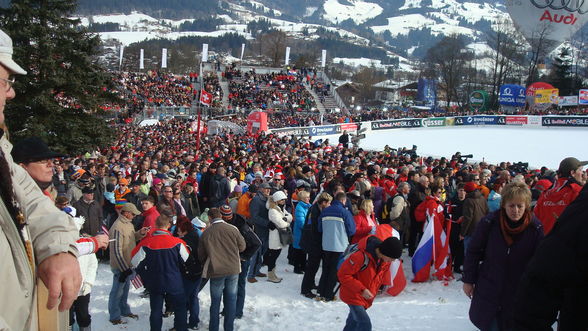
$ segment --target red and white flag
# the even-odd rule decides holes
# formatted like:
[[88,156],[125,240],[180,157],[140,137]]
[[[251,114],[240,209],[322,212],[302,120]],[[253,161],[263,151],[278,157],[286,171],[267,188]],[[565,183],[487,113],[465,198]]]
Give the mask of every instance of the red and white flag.
[[213,96],[212,94],[205,91],[206,90],[201,90],[200,101],[203,104],[207,106],[210,106],[212,102]]
[[143,287],[143,283],[141,278],[137,273],[134,278],[131,279],[131,282],[133,286],[135,289],[139,289],[139,288]]

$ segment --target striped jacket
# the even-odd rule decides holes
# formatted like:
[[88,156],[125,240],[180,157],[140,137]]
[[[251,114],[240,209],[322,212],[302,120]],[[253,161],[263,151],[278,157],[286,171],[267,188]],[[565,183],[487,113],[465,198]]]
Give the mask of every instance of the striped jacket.
[[111,238],[115,240],[110,245],[110,262],[111,268],[116,269],[122,272],[132,268],[131,263],[131,254],[136,245],[136,243],[140,237],[139,233],[136,233],[133,226],[132,221],[120,215],[109,230],[110,239]]

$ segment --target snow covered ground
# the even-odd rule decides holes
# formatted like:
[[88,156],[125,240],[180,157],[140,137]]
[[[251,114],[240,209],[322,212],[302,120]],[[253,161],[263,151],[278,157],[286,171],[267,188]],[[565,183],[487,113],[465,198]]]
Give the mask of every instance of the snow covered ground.
[[[278,261],[277,274],[285,279],[279,284],[268,283],[265,278],[258,278],[259,282],[254,284],[247,284],[247,294],[243,319],[235,321],[235,329],[245,331],[268,330],[343,330],[348,312],[348,306],[340,301],[328,303],[319,302],[305,298],[299,294],[302,275],[293,274],[293,268],[286,263],[287,250],[284,248]],[[379,296],[368,311],[371,318],[374,331],[395,330],[447,330],[456,331],[476,329],[468,319],[469,300],[461,291],[461,282],[452,281],[445,287],[442,282],[436,281],[428,283],[414,284],[409,281],[406,289],[397,297]],[[90,307],[93,328],[101,331],[118,330],[149,330],[149,300],[139,297],[140,291],[132,289],[129,295],[129,303],[134,313],[139,315],[139,320],[126,319],[129,324],[114,326],[108,320],[108,297],[112,282],[112,274],[108,265],[100,263],[96,283],[92,291]],[[200,293],[200,330],[208,330],[210,299],[208,284]],[[409,256],[404,256],[406,278],[412,277]],[[163,330],[167,330],[173,327],[173,317],[164,319]]]
[[520,162],[529,162],[529,165],[539,168],[542,166],[557,169],[561,160],[569,156],[573,156],[581,160],[588,160],[588,149],[584,148],[585,144],[588,139],[588,128],[540,128],[498,127],[486,126],[484,127],[456,127],[384,130],[379,132],[373,131],[366,135],[365,139],[360,142],[361,147],[376,150],[382,150],[386,144],[393,148],[402,147],[410,148],[413,144],[418,146],[417,154],[421,155],[442,156],[449,157],[458,151],[464,154],[473,154],[475,160],[495,163],[503,161]]

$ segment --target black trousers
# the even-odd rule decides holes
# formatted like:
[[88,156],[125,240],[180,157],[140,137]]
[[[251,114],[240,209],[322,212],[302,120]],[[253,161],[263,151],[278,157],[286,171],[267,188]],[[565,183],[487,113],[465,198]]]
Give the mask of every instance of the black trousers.
[[415,222],[417,221],[411,219],[410,227],[409,240],[409,256],[413,256],[415,251],[418,246],[421,235],[422,237],[423,231],[423,223],[419,222]]
[[282,250],[283,249],[275,249],[277,250],[272,249],[268,249],[264,257],[264,264],[266,264],[268,268],[268,272],[274,269],[276,265],[277,258],[278,258]]
[[338,281],[337,276],[337,266],[342,252],[335,252],[323,251],[323,264],[321,277],[319,283],[319,295],[324,298],[331,301],[334,297],[334,290],[336,285]]
[[450,241],[449,241],[452,258],[453,268],[454,271],[460,271],[460,267],[462,266],[464,259],[464,245],[463,240],[460,240],[459,237],[461,230],[461,225],[453,222],[450,234]]
[[322,256],[322,251],[312,251],[308,253],[308,258],[306,262],[305,271],[302,282],[301,289],[301,294],[305,294],[310,293],[315,286],[315,280],[316,274],[320,265]]
[[73,303],[70,309],[69,314],[69,326],[73,325],[77,321],[78,327],[86,327],[90,326],[91,322],[91,316],[89,312],[90,293],[84,296],[79,296]]
[[306,253],[301,249],[292,248],[292,255],[293,265],[295,268],[295,270],[299,270],[303,271],[305,267],[306,261]]

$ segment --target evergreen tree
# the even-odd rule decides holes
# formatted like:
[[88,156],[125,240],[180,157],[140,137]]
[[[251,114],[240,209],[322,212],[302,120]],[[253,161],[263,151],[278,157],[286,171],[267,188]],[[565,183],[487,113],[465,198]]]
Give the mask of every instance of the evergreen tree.
[[105,121],[96,116],[100,105],[107,101],[114,101],[114,97],[108,92],[107,85],[112,83],[110,77],[96,62],[100,41],[99,37],[90,34],[79,24],[79,20],[70,19],[75,9],[76,0],[12,0],[10,8],[0,9],[0,27],[12,37],[14,45],[14,56],[17,61],[29,73],[25,76],[19,76],[15,85],[17,97],[5,107],[8,114],[7,121],[12,137],[16,140],[35,135],[44,139],[53,149],[72,154],[83,152],[110,142],[113,136]]
[[575,79],[572,74],[572,55],[570,49],[567,47],[563,47],[555,58],[552,67],[549,77],[549,82],[555,87],[559,89],[559,96],[578,95],[578,89],[582,86],[581,81]]

